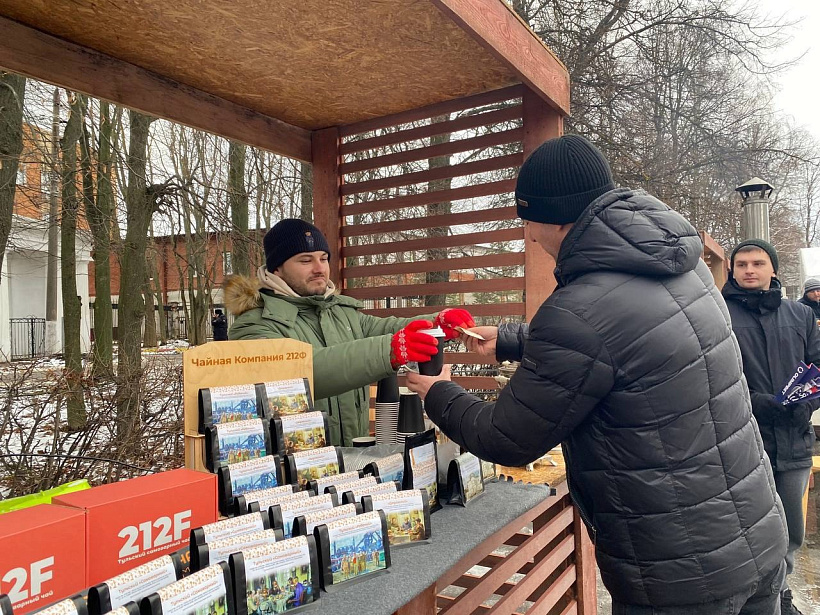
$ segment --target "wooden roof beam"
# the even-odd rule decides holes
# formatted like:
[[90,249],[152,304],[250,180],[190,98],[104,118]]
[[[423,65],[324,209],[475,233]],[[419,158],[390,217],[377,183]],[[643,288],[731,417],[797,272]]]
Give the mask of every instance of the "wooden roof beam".
[[570,89],[569,76],[565,67],[505,2],[487,2],[483,0],[431,0],[441,11],[467,32],[483,47],[509,67],[535,92],[546,102],[563,115],[570,115]]
[[311,161],[311,132],[153,73],[132,64],[44,33],[0,16],[0,68],[117,103],[146,113],[303,161]]

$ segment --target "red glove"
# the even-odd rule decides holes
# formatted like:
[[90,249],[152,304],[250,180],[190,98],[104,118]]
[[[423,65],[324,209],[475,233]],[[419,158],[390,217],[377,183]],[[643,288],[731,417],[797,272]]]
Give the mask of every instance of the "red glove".
[[446,339],[451,340],[458,337],[461,334],[453,328],[457,327],[471,328],[476,326],[473,318],[467,310],[459,308],[447,308],[438,313],[435,319],[435,325],[443,330]]
[[412,361],[423,362],[429,361],[437,351],[438,340],[431,335],[418,332],[423,329],[429,329],[433,327],[431,322],[424,320],[417,320],[411,322],[393,336],[391,343],[391,365],[395,371],[400,366]]

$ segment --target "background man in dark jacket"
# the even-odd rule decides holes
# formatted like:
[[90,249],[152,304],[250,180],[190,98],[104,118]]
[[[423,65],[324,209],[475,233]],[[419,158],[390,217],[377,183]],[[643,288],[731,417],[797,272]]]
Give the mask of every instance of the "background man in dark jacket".
[[820,320],[820,280],[813,278],[808,278],[804,284],[804,296],[798,301],[801,303],[811,308],[815,315],[815,320]]
[[654,614],[777,613],[786,547],[785,526],[770,467],[756,425],[726,307],[701,256],[702,244],[696,231],[686,220],[646,192],[614,188],[609,165],[600,152],[581,136],[566,136],[543,143],[522,166],[516,189],[518,212],[536,241],[555,258],[558,287],[527,326],[477,327],[488,341],[469,345],[498,359],[518,359],[522,363],[494,404],[483,402],[450,381],[446,372],[440,377],[408,376],[408,385],[425,398],[427,414],[451,438],[482,459],[520,467],[562,442],[572,497],[592,531],[602,580],[613,597],[613,614]]
[[215,315],[211,322],[214,341],[224,341],[228,340],[228,328],[227,319],[220,308],[215,310]]
[[[762,240],[752,239],[740,243],[731,254],[731,275],[723,290],[743,359],[743,369],[750,391],[754,416],[757,420],[765,448],[773,467],[776,486],[784,508],[788,528],[789,544],[786,556],[787,574],[792,572],[795,552],[803,543],[805,521],[803,513],[802,499],[809,481],[814,433],[810,420],[811,414],[820,405],[817,401],[792,403],[784,406],[773,398],[788,381],[801,361],[818,364],[820,360],[820,335],[814,314],[808,307],[782,298],[780,282],[776,278],[778,259],[774,246]],[[781,598],[782,615],[800,614],[793,606],[791,592],[785,583]]]

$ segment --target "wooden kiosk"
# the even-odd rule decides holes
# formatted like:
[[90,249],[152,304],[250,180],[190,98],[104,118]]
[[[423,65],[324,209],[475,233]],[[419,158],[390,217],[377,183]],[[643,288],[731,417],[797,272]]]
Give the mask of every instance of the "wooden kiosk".
[[[563,65],[503,0],[285,0],[279,1],[153,0],[102,2],[95,0],[4,0],[0,6],[0,67],[313,164],[314,218],[334,248],[332,279],[348,294],[372,303],[372,314],[409,316],[437,309],[412,303],[412,297],[458,295],[478,317],[530,317],[554,287],[551,260],[528,240],[511,198],[517,167],[542,141],[562,133],[562,119],[569,111],[569,77]],[[596,613],[594,551],[563,484],[556,493],[496,531],[397,612],[404,613],[512,613],[526,601],[532,613]],[[477,376],[460,379],[469,388],[497,388],[491,377]],[[479,365],[484,361],[467,353],[451,354],[450,362]],[[441,277],[441,272],[494,270],[494,275]],[[362,214],[385,213],[379,223],[361,223]],[[479,293],[494,293],[505,301],[472,301]],[[475,231],[476,225],[500,222],[495,230]],[[496,248],[504,242],[518,242],[518,247],[507,251]],[[400,237],[385,243],[380,238],[392,232]],[[403,238],[401,234],[421,230],[417,237]],[[457,258],[443,248],[460,248]]]

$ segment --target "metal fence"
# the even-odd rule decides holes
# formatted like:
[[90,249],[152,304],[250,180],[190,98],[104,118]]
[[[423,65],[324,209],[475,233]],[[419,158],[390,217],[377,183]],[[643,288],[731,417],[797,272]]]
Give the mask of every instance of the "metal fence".
[[46,322],[44,318],[26,317],[28,318],[14,318],[10,319],[11,334],[11,360],[39,358],[45,356],[45,336]]
[[[169,339],[188,340],[189,328],[188,318],[183,307],[178,304],[153,307],[158,326],[164,326]],[[213,335],[211,321],[214,314],[213,310],[220,309],[226,314],[229,328],[233,321],[235,316],[227,311],[223,304],[213,304],[205,322],[207,339],[212,339]],[[118,340],[118,303],[112,303],[112,320],[114,339]],[[89,302],[92,341],[94,338],[94,302]],[[141,330],[144,334],[144,322]],[[158,328],[158,335],[162,334]]]

